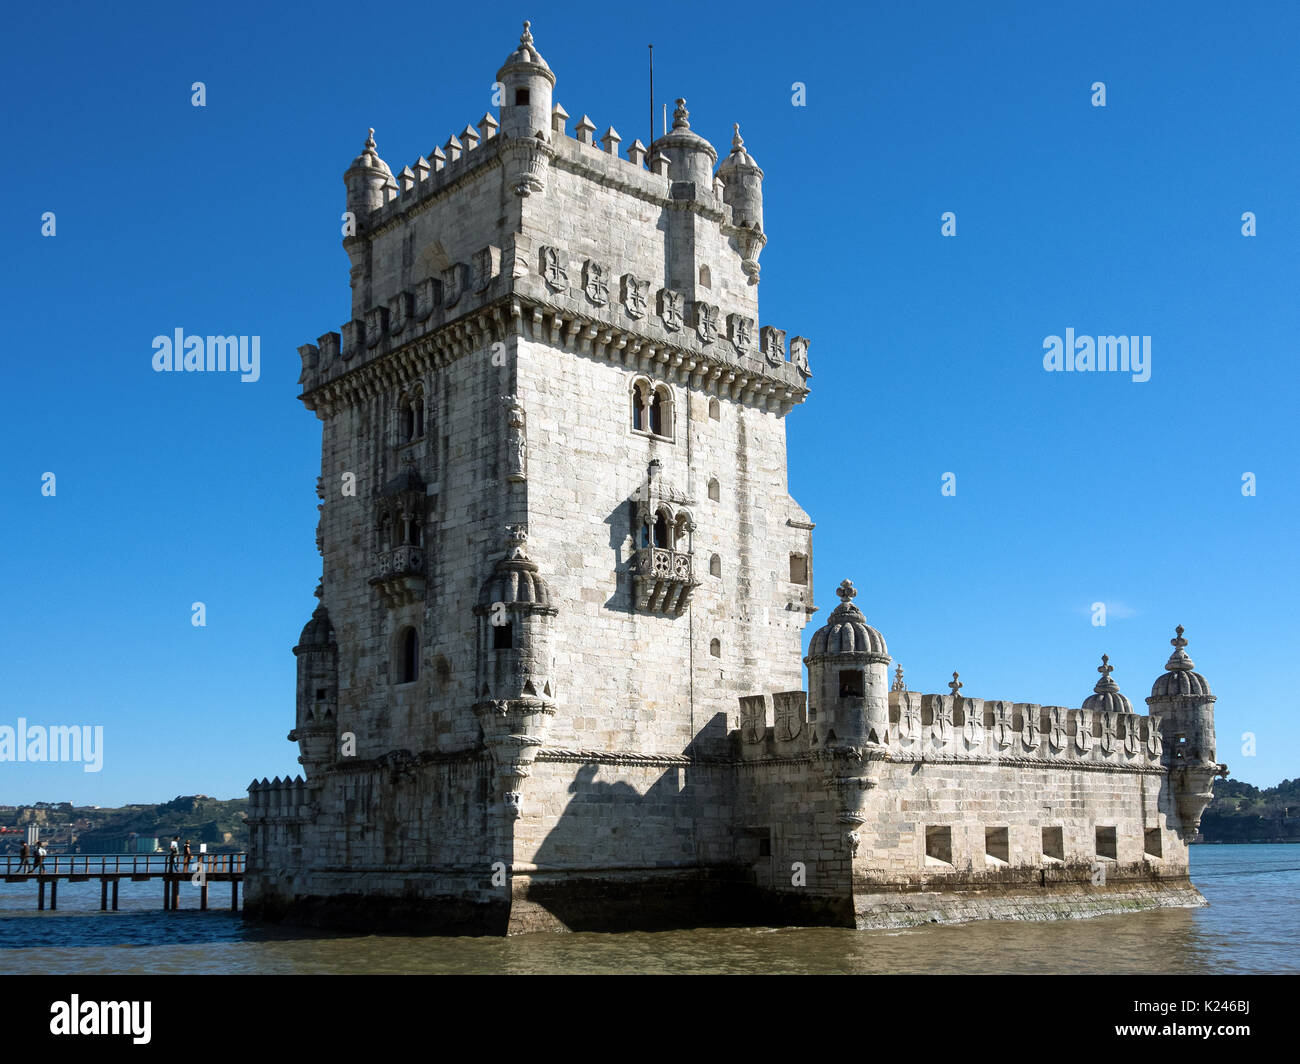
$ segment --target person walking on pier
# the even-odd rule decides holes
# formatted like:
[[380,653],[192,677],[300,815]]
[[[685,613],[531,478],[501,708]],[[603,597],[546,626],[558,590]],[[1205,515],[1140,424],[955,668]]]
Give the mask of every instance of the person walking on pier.
[[28,842],[24,840],[21,845],[19,853],[20,858],[19,873],[31,872],[31,852]]
[[174,872],[177,863],[179,850],[179,836],[175,836],[170,842],[167,860],[165,868],[166,873]]
[[44,871],[44,860],[47,854],[46,850],[43,843],[38,842],[37,847],[35,852],[36,856],[34,872],[41,875]]
[[190,840],[186,839],[183,852],[184,860],[184,871],[188,873],[190,864],[192,859],[192,853]]

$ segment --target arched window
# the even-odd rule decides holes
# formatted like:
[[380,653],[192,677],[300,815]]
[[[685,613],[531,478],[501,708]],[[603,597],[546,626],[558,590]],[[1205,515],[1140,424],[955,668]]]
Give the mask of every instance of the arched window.
[[407,442],[415,438],[415,407],[412,401],[404,398],[400,410],[400,442]]
[[417,392],[412,404],[413,417],[412,438],[421,438],[424,436],[425,408],[424,398],[422,393]]
[[721,563],[719,555],[715,554],[710,558],[709,569],[710,575],[714,577],[721,577]]
[[708,265],[701,265],[699,269],[699,285],[704,288],[711,288],[711,273]]
[[408,517],[403,520],[404,532],[403,541],[405,545],[419,546],[421,542],[421,531],[419,522],[416,518]]
[[721,654],[721,647],[720,640],[716,638],[711,640],[710,647],[710,655],[716,658],[720,658]]
[[673,432],[673,408],[672,393],[666,385],[657,385],[654,389],[650,399],[649,412],[649,420],[650,432],[655,435],[663,437],[671,437]]
[[711,501],[720,501],[720,486],[717,478],[711,478],[708,483],[707,491],[708,497]]
[[418,679],[419,667],[419,653],[420,649],[418,633],[414,627],[407,627],[402,633],[400,639],[400,683],[412,683]]
[[389,513],[386,511],[381,514],[378,533],[378,545],[380,551],[386,551],[390,549],[393,544],[392,537],[392,525]]
[[715,420],[720,420],[720,402],[715,398],[710,398],[708,408],[708,418]]
[[673,527],[673,536],[672,549],[679,551],[687,551],[689,543],[689,534],[691,527],[691,521],[689,515],[681,512],[677,517]]
[[649,384],[644,381],[636,381],[633,386],[631,394],[632,416],[632,427],[634,431],[647,431],[647,421],[649,401]]
[[660,511],[656,516],[653,532],[653,546],[666,548],[670,546],[669,537],[669,528],[666,512]]

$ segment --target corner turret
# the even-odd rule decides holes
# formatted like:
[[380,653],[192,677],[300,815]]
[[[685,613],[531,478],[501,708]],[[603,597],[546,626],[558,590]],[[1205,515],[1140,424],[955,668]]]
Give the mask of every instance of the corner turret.
[[293,652],[297,660],[297,703],[296,726],[287,738],[300,744],[299,763],[303,765],[308,780],[318,775],[320,770],[335,759],[337,731],[338,683],[338,650],[333,626],[325,606],[320,604],[304,627]]
[[888,730],[889,657],[883,635],[867,623],[862,613],[851,601],[858,594],[851,581],[845,579],[836,591],[842,602],[833,612],[825,625],[813,635],[805,662],[808,668],[810,700],[809,714],[814,748],[824,750],[829,747],[860,747],[867,744],[883,744]]
[[763,230],[762,185],[763,171],[746,150],[739,132],[739,125],[735,123],[731,152],[719,167],[717,173],[723,184],[723,201],[732,208],[732,217],[738,236],[737,244],[742,260],[742,266],[751,284],[757,283],[759,275],[758,257],[767,240]]
[[1157,720],[1162,734],[1165,757],[1173,785],[1183,832],[1189,840],[1197,833],[1203,811],[1212,798],[1212,782],[1216,775],[1228,775],[1228,768],[1215,760],[1214,704],[1216,699],[1204,677],[1194,671],[1194,664],[1184,649],[1189,643],[1183,637],[1184,627],[1176,627],[1176,637],[1170,641],[1175,648],[1165,667],[1166,671],[1153,683],[1152,694],[1146,700],[1154,725]]
[[509,549],[482,587],[474,613],[479,618],[475,713],[482,727],[485,743],[493,758],[501,800],[513,819],[522,814],[522,781],[528,778],[549,720],[555,711],[555,691],[551,648],[553,619],[557,614],[549,587],[525,552],[527,535],[523,526],[511,526],[508,531]]
[[362,151],[354,160],[344,175],[347,192],[346,208],[360,220],[387,201],[390,189],[396,195],[397,184],[388,165],[379,157],[374,137],[374,129],[370,128]]
[[500,133],[511,138],[535,137],[545,141],[550,139],[552,124],[552,91],[557,79],[534,45],[529,22],[525,20],[519,46],[507,59],[495,77],[501,88]]

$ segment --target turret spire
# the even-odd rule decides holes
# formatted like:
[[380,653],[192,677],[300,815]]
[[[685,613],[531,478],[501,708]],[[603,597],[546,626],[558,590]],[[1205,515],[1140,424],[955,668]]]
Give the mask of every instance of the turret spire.
[[1169,641],[1175,649],[1167,662],[1165,667],[1167,671],[1190,671],[1194,669],[1194,663],[1183,649],[1188,645],[1188,641],[1183,637],[1184,629],[1180,624],[1176,629],[1176,637]]

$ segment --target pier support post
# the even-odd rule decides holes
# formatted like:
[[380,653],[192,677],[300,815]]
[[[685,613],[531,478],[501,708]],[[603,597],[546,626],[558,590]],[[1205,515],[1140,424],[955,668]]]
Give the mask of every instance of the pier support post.
[[112,890],[111,907],[113,911],[118,911],[118,889],[119,881],[115,877],[112,881]]
[[100,907],[101,911],[107,911],[108,905],[108,890],[109,882],[107,878],[101,878],[101,903]]
[[57,889],[58,879],[56,877],[51,880],[51,911],[57,910]]
[[38,911],[43,911],[45,908],[45,883],[43,878],[38,878]]
[[238,880],[232,878],[231,883],[231,911],[238,911]]
[[171,899],[171,908],[175,910],[179,909],[179,896],[180,876],[175,876],[171,885],[172,890]]
[[200,907],[202,911],[206,911],[208,908],[208,884],[205,877],[201,882],[200,897],[201,902]]
[[164,875],[163,884],[163,893],[164,909],[165,911],[170,909],[170,892],[171,886]]

